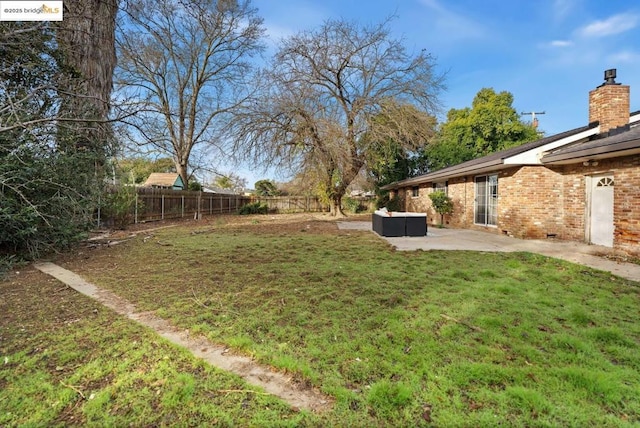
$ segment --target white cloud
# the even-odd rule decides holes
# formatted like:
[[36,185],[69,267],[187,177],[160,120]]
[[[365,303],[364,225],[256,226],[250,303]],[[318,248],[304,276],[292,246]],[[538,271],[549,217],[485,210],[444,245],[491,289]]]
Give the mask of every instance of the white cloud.
[[615,64],[622,63],[633,63],[640,62],[640,52],[625,50],[626,51],[621,51],[613,53],[614,54],[609,55],[608,59],[609,63]]
[[568,40],[554,40],[549,43],[549,46],[559,48],[561,48],[573,46],[574,43],[572,41]]
[[483,38],[486,34],[486,30],[478,23],[467,17],[446,8],[437,0],[420,0],[420,3],[435,12],[434,16],[435,20],[435,26],[438,33],[445,34],[448,40],[474,39]]
[[640,19],[640,16],[632,13],[614,15],[606,19],[595,21],[579,29],[578,34],[584,37],[602,37],[621,33],[632,29],[636,27]]
[[553,16],[555,21],[561,21],[570,14],[574,7],[575,0],[554,0],[553,4],[552,9]]
[[331,15],[329,10],[312,2],[306,1],[298,1],[293,5],[283,2],[274,2],[268,8],[264,7],[265,11],[261,11],[264,18],[264,23],[269,40],[268,42],[271,47],[277,46],[282,39],[285,39],[303,30],[316,28],[324,22]]

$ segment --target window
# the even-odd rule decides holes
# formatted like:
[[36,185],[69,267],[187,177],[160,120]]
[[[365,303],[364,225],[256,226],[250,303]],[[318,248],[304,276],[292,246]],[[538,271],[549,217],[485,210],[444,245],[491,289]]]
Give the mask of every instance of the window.
[[413,186],[412,189],[412,197],[418,197],[419,195],[419,187],[417,186]]
[[599,187],[605,187],[614,186],[614,179],[610,177],[602,177],[598,182],[596,186]]
[[484,225],[497,226],[498,190],[498,175],[491,175],[489,176],[481,176],[475,178],[475,211],[474,220],[475,224]]
[[445,182],[437,182],[433,183],[432,188],[433,186],[433,191],[437,191],[441,190],[442,191],[446,194],[448,194],[448,181],[443,181]]

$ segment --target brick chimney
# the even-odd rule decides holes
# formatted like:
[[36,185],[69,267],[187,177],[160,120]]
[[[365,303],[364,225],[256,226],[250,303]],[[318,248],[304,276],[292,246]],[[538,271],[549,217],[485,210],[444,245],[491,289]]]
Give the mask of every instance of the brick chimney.
[[589,92],[589,123],[598,121],[600,125],[600,133],[604,133],[612,129],[629,124],[630,114],[630,89],[629,85],[622,85],[615,82],[616,74],[616,69],[611,69],[604,72],[605,81],[606,82]]

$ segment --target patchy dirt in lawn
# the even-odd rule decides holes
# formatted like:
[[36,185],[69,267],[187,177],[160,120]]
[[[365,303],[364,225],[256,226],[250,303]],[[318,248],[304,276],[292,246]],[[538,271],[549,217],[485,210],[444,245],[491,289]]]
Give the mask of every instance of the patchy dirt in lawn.
[[86,281],[78,275],[53,263],[47,262],[41,262],[34,265],[36,269],[53,277],[77,291],[94,299],[118,313],[127,317],[155,331],[161,336],[170,341],[189,350],[196,356],[219,368],[237,374],[249,383],[261,387],[267,392],[287,401],[294,409],[305,409],[315,411],[322,411],[331,407],[332,399],[316,390],[294,382],[292,378],[256,363],[250,358],[229,353],[229,349],[212,343],[204,338],[190,336],[189,331],[178,329],[165,320],[156,316],[151,312],[138,312],[133,304],[109,291],[101,289]]
[[[132,225],[127,230],[104,231],[96,231],[91,238],[74,251],[56,257],[56,261],[62,262],[67,269],[48,262],[41,262],[34,265],[37,269],[52,276],[77,291],[89,296],[118,313],[152,329],[165,338],[190,350],[194,355],[207,361],[213,365],[239,375],[249,383],[262,387],[265,391],[281,398],[289,403],[294,408],[322,411],[331,408],[333,400],[303,382],[264,366],[258,364],[248,357],[234,354],[227,348],[213,343],[204,338],[191,336],[188,330],[181,330],[151,312],[142,312],[137,310],[134,304],[110,291],[98,288],[73,272],[90,259],[95,262],[108,254],[99,249],[117,245],[137,237],[162,245],[171,245],[158,240],[156,232],[166,228],[181,227],[193,234],[212,233],[220,229],[253,232],[268,235],[283,235],[309,232],[316,234],[347,234],[351,232],[338,230],[335,218],[325,214],[314,214],[294,214],[239,216],[222,216],[208,217],[197,221],[191,220],[174,220]],[[364,221],[371,217],[367,214],[338,219],[342,221]],[[61,284],[60,290],[70,290]]]

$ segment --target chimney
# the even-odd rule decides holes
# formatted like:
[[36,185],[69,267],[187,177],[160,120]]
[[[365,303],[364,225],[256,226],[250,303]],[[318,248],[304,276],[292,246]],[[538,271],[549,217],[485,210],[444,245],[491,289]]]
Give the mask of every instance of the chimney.
[[604,72],[605,83],[599,86],[595,89],[589,92],[589,123],[598,121],[600,125],[600,133],[605,133],[612,129],[629,124],[630,114],[630,87],[615,82],[616,74],[616,69],[609,69]]

